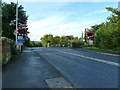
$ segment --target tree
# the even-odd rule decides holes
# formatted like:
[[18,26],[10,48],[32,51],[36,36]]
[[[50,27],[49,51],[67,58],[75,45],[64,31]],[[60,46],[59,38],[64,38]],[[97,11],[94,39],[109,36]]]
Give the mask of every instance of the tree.
[[35,46],[35,42],[34,41],[30,41],[30,46],[34,47]]
[[25,38],[25,42],[24,45],[26,46],[30,46],[30,40],[29,36],[26,40]]
[[51,45],[53,42],[53,35],[51,34],[47,34],[45,35],[41,38],[43,47],[47,47],[49,42]]
[[92,26],[92,27],[96,34],[95,35],[95,42],[94,42],[97,47],[104,49],[111,49],[120,50],[120,45],[117,43],[120,42],[120,28],[118,27],[120,23],[120,17],[119,19],[120,11],[119,13],[118,8],[111,8],[109,7],[105,9],[107,9],[107,10],[112,12],[112,15],[106,19],[110,20],[106,22],[98,25]]
[[67,40],[73,40],[74,38],[74,36],[73,35],[69,35],[65,37],[67,37]]
[[55,36],[54,38],[53,36],[53,43],[55,44],[59,44],[60,42],[60,37],[59,36]]
[[42,43],[40,42],[35,42],[35,47],[42,47]]
[[65,44],[68,42],[68,38],[65,36],[61,36],[60,41],[60,43]]
[[[3,33],[2,31],[2,36],[15,40],[14,30],[17,28],[15,26],[16,22],[15,24],[16,14],[16,4],[12,2],[9,4],[8,4],[4,2],[2,4],[2,16],[3,14],[2,19],[2,27]],[[18,7],[18,14],[19,22],[20,22],[24,24],[28,23],[27,22],[28,16],[26,16],[26,11],[22,10],[25,8],[21,5]]]

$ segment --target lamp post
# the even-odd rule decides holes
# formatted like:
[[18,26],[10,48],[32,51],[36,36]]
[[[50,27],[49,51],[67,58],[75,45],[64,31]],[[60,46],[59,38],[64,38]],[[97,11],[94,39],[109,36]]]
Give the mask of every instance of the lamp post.
[[[118,3],[118,12],[120,13],[120,0]],[[119,19],[120,20],[120,15],[119,13],[118,17],[118,21]],[[119,26],[119,30],[120,29],[120,25]],[[120,21],[119,22],[119,23],[120,24]]]
[[18,24],[18,0],[17,0],[16,9],[16,49],[18,49],[17,40],[17,36]]

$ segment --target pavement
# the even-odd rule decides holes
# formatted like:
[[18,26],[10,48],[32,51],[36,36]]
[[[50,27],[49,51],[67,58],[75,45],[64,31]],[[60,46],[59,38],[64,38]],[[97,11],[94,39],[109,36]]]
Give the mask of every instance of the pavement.
[[118,82],[119,80],[119,69],[118,69],[120,66],[118,58],[120,56],[115,56],[111,54],[103,54],[91,52],[88,52],[79,50],[75,50],[63,47],[48,47],[50,48],[44,47],[35,47],[31,48],[27,48],[24,50],[22,51],[24,52],[12,60],[9,64],[4,67],[3,68],[3,88],[49,88],[49,86],[47,82],[45,81],[47,80],[59,77],[62,77],[72,85],[75,87],[80,88],[120,88],[120,86]]
[[34,50],[35,49],[27,48],[23,51],[23,53],[13,59],[13,60],[3,67],[2,74],[3,74],[2,77],[3,82],[2,83],[2,87],[5,88],[49,88],[47,83],[44,81],[47,79],[49,79],[57,77],[62,77],[62,75],[52,66],[45,60],[44,59],[43,57],[37,54]]

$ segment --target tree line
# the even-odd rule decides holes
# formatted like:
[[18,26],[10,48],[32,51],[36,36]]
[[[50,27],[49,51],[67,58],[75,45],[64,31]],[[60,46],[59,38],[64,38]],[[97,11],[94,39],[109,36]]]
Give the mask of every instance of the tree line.
[[[0,4],[1,5],[2,11],[2,37],[5,37],[15,41],[16,37],[15,37],[16,23],[16,5],[17,7],[16,3],[12,2],[10,4],[3,2]],[[23,6],[21,5],[19,5],[18,8],[18,22],[22,23],[23,24],[27,24],[28,16],[26,15],[26,11],[25,11]],[[30,39],[29,37],[26,37],[25,42],[26,45],[29,43]]]
[[[60,46],[65,47],[71,46],[72,45],[70,44],[75,45],[81,42],[82,42],[82,38],[74,37],[73,35],[61,36],[54,36],[51,34],[47,34],[45,35],[41,38],[42,46],[45,47],[49,46],[58,47],[62,47]],[[79,45],[75,46],[78,47],[79,47]]]
[[[100,24],[91,26],[94,33],[95,33],[95,37],[90,39],[94,40],[94,46],[103,49],[110,49],[119,50],[120,52],[120,44],[119,46],[120,38],[120,12],[118,8],[107,7],[106,9],[111,12],[112,12],[111,16],[107,17],[107,21]],[[2,37],[6,37],[11,39],[15,41],[15,33],[14,35],[15,28],[16,8],[16,4],[12,2],[9,4],[8,4],[4,2],[2,4],[0,1],[0,3],[2,10]],[[85,38],[81,37],[79,38],[72,35],[64,36],[54,36],[51,34],[46,34],[40,39],[41,41],[40,45],[41,47],[41,42],[43,47],[50,46],[71,46],[69,45],[73,46],[78,47],[86,45],[83,41]],[[19,5],[18,9],[19,17],[18,21],[22,23],[27,23],[28,16],[26,15],[26,11],[25,11],[23,6],[21,5]],[[36,45],[37,42],[30,42],[30,38],[26,38],[28,39],[25,39],[25,45],[28,46],[32,46]]]
[[[102,49],[106,49],[119,50],[120,52],[120,44],[119,46],[120,38],[120,12],[118,8],[106,7],[107,10],[111,12],[112,12],[111,16],[107,17],[107,21],[100,24],[91,26],[92,30],[95,34],[94,37],[90,37],[89,39],[93,40],[94,42],[94,46],[99,48]],[[86,38],[85,36],[83,39],[83,35],[81,38],[75,37],[73,35],[65,36],[55,36],[54,38],[52,34],[48,34],[44,35],[40,40],[42,41],[42,46],[44,47],[48,46],[49,43],[52,46],[58,45],[59,47],[59,45],[62,46],[68,46],[73,45],[70,47],[83,47],[87,45],[87,42],[84,42],[82,41],[86,39],[88,42],[88,38]]]
[[106,9],[111,12],[112,12],[111,16],[107,17],[107,21],[102,23],[101,24],[92,26],[94,33],[95,31],[94,44],[95,46],[100,48],[103,49],[108,49],[119,50],[120,52],[120,44],[119,46],[120,38],[120,12],[118,8],[114,8],[108,7]]

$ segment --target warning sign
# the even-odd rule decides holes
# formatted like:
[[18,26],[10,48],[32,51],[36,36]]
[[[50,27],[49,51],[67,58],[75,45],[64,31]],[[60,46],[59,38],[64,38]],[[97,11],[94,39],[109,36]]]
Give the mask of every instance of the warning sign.
[[93,40],[89,40],[89,45],[93,45]]

